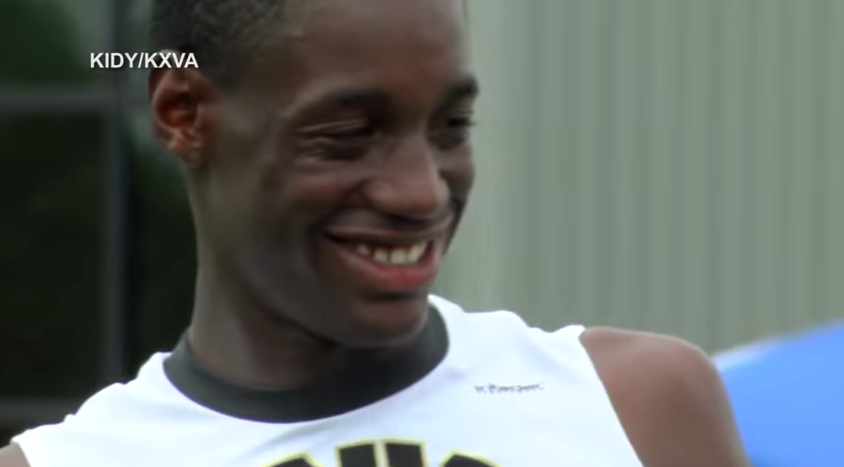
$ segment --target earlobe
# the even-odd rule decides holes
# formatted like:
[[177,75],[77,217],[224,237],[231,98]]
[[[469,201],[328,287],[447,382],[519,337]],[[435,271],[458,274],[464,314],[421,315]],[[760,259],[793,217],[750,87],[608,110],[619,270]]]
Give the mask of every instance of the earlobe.
[[201,162],[201,145],[197,143],[195,139],[185,138],[177,133],[166,139],[167,143],[167,149],[172,153],[178,155],[183,162],[190,166],[198,166]]
[[207,121],[208,115],[207,109],[212,97],[210,84],[197,70],[187,69],[152,70],[149,77],[149,93],[151,116],[154,129],[169,150],[188,164],[193,165],[202,164],[201,156],[210,139],[208,134],[209,126]]

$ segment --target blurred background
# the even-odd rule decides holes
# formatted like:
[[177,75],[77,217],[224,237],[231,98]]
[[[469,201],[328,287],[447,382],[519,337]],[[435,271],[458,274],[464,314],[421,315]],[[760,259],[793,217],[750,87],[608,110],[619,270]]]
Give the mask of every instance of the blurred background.
[[[479,179],[469,211],[437,291],[471,309],[513,309],[535,325],[551,330],[571,322],[636,328],[679,335],[713,353],[746,343],[844,320],[844,22],[844,0],[473,0],[470,9],[475,63],[484,87],[475,142]],[[0,435],[4,441],[23,428],[59,419],[101,386],[132,375],[151,352],[170,349],[188,322],[193,290],[194,256],[191,225],[179,167],[155,141],[148,119],[144,70],[91,70],[89,53],[145,51],[149,0],[0,0]]]

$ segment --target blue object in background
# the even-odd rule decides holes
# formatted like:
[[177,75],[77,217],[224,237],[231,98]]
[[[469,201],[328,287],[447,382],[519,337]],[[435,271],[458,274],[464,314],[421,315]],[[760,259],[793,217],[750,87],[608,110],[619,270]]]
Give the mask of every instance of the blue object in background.
[[745,446],[755,467],[844,467],[844,323],[837,324],[797,335],[740,348],[723,354],[715,358],[728,390]]

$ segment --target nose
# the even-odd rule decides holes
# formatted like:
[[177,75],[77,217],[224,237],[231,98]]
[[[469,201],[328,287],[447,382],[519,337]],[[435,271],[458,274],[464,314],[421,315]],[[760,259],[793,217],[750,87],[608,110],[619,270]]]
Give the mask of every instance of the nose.
[[449,197],[449,187],[441,175],[434,151],[424,137],[414,137],[396,145],[393,151],[386,155],[385,159],[377,175],[367,186],[367,197],[373,209],[384,214],[412,220],[432,220],[442,215],[448,205]]

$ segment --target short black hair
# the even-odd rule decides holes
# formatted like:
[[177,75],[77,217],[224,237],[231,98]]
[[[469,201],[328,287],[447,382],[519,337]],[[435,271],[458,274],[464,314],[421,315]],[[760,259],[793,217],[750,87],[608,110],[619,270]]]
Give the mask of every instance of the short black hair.
[[301,4],[302,0],[153,0],[150,39],[155,51],[168,50],[194,54],[199,68],[207,78],[217,85],[224,87],[234,86],[243,70],[258,48],[266,42],[273,32],[279,30],[293,7]]
[[[234,87],[244,70],[256,56],[256,50],[278,36],[272,33],[283,30],[285,20],[296,13],[309,0],[153,0],[150,40],[155,51],[168,50],[193,54],[202,73],[216,85],[226,88]],[[468,2],[463,0],[463,11],[468,20]]]

